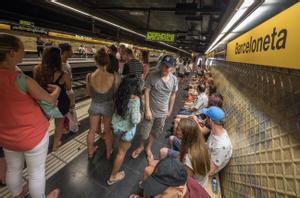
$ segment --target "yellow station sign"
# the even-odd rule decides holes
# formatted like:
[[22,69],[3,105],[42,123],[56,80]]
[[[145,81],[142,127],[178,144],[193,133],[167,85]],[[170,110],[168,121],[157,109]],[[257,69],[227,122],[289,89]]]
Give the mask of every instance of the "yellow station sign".
[[74,35],[62,33],[54,32],[49,32],[48,35],[51,36],[62,38],[75,40],[85,42],[90,42],[104,44],[112,44],[112,42],[106,41],[101,39],[97,39],[89,37],[82,36],[78,35]]
[[300,15],[300,2],[282,12],[235,39],[227,44],[226,60],[228,61],[254,64],[271,66],[300,69],[300,27],[299,23]]
[[10,30],[11,28],[11,26],[7,24],[0,23],[0,29],[6,30]]

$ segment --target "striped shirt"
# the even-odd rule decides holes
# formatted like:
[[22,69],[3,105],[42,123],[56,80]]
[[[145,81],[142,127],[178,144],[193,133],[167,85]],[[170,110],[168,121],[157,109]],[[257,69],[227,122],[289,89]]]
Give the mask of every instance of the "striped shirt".
[[127,62],[124,66],[123,73],[121,74],[126,75],[134,75],[138,78],[140,79],[143,73],[143,67],[142,63],[135,59],[130,60],[128,63]]

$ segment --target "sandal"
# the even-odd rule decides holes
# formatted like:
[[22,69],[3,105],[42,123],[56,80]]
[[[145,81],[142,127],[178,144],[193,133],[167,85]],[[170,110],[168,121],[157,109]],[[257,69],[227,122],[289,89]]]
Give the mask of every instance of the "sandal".
[[143,198],[140,196],[135,194],[131,194],[129,198]]
[[49,193],[46,197],[47,198],[58,198],[60,193],[60,190],[57,188],[55,189]]
[[126,172],[122,171],[118,173],[120,176],[119,178],[115,179],[112,180],[112,179],[107,180],[107,184],[110,186],[118,182],[119,182],[125,178],[125,173]]
[[98,146],[94,146],[93,151],[93,153],[89,153],[88,156],[88,160],[93,160],[95,156],[96,151],[98,150]]
[[134,159],[138,158],[140,154],[144,151],[144,148],[138,147],[139,148],[135,149],[131,155],[132,158]]

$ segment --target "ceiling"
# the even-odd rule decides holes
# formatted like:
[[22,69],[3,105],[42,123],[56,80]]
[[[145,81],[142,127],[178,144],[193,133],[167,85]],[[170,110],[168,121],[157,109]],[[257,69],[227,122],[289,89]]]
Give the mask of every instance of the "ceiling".
[[[146,35],[147,31],[155,31],[173,33],[176,35],[174,43],[167,43],[173,46],[191,52],[204,53],[212,39],[213,35],[217,32],[220,23],[221,27],[227,12],[234,8],[231,5],[234,0],[135,0],[58,0],[58,2],[68,5],[72,7],[86,12],[137,32]],[[0,13],[2,20],[17,21],[21,19],[34,21],[37,26],[49,28],[73,33],[110,39],[153,47],[163,48],[174,51],[174,49],[162,44],[148,41],[144,38],[98,21],[93,21],[92,18],[51,4],[49,0],[16,0],[9,1],[0,8]]]
[[153,31],[173,33],[175,34],[175,42],[170,44],[188,51],[203,52],[207,49],[209,43],[225,11],[229,1],[227,0],[187,0],[183,1],[177,0],[114,0],[107,1],[97,0],[76,0],[70,1],[66,0],[62,0],[62,2],[86,9],[96,15],[132,29],[145,35],[147,31]]

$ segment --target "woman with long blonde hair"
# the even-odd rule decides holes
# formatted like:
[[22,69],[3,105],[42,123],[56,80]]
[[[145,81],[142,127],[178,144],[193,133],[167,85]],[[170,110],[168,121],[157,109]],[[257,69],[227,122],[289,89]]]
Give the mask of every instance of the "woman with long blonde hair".
[[186,166],[188,171],[188,175],[196,179],[204,188],[207,184],[208,180],[208,174],[210,170],[210,159],[208,150],[208,146],[206,144],[203,136],[200,131],[197,121],[190,117],[181,119],[178,126],[182,132],[182,139],[179,158],[182,163]]

